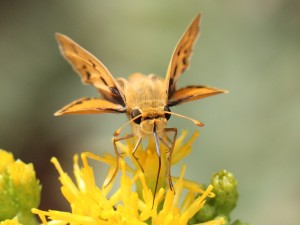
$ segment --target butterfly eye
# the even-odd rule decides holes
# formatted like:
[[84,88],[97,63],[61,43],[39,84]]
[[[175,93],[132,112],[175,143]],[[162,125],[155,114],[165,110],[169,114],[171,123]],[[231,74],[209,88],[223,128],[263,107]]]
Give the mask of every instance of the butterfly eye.
[[[136,119],[132,120],[137,124],[140,124],[141,122],[142,117],[139,115],[141,115],[141,111],[138,109],[133,109],[132,113],[131,111],[131,116],[132,118],[136,118]],[[135,117],[139,117],[137,118]]]
[[[171,112],[170,108],[167,106],[165,106],[164,109],[164,111]],[[165,116],[167,120],[169,120],[171,116],[171,114],[169,114],[165,113]]]

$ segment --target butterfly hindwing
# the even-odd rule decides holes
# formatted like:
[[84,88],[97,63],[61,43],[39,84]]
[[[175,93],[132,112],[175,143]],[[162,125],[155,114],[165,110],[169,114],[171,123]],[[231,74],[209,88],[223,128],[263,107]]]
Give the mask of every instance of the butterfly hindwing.
[[126,109],[121,105],[113,103],[104,99],[98,98],[82,98],[77,100],[76,100],[69,104],[64,107],[55,113],[54,115],[57,116],[69,114],[93,114],[112,113],[121,113],[126,112]]
[[226,93],[226,91],[224,90],[206,86],[188,86],[184,88],[182,88],[180,89],[175,91],[172,96],[169,100],[168,102],[168,106],[174,106],[183,103],[200,99],[214,95],[224,93]]
[[196,42],[200,29],[199,24],[201,19],[201,15],[199,13],[193,20],[179,41],[172,55],[171,60],[169,64],[165,81],[166,86],[169,98],[172,95],[176,88],[176,83],[178,79],[181,75],[189,66],[189,61],[193,48],[195,42]]
[[125,99],[123,91],[114,78],[105,66],[95,57],[90,53],[84,49],[71,39],[65,35],[57,33],[56,38],[59,44],[62,55],[67,59],[72,66],[75,71],[81,76],[83,83],[90,84],[97,88],[104,98],[114,102],[117,102],[124,105]]

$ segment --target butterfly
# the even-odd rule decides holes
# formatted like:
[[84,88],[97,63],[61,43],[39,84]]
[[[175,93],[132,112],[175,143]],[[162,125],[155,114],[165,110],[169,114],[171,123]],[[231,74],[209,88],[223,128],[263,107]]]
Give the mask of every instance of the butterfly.
[[[95,87],[102,96],[94,98],[81,98],[67,105],[55,113],[55,117],[68,114],[91,114],[114,113],[126,113],[129,119],[128,123],[131,125],[132,129],[131,133],[122,137],[115,137],[113,140],[114,148],[117,158],[121,156],[117,149],[116,142],[130,138],[137,137],[137,141],[132,152],[134,159],[138,162],[138,158],[134,155],[143,138],[154,137],[159,162],[158,163],[156,184],[154,192],[154,197],[157,190],[158,180],[161,168],[161,160],[160,144],[164,145],[169,149],[168,162],[168,181],[171,190],[174,190],[170,169],[172,154],[177,136],[177,128],[167,128],[167,123],[172,115],[182,117],[190,120],[199,126],[204,126],[201,122],[185,116],[171,112],[170,108],[177,105],[211,96],[227,92],[224,90],[208,86],[198,85],[193,85],[178,89],[176,88],[178,80],[183,73],[189,67],[191,54],[200,31],[201,14],[198,14],[192,21],[177,44],[171,58],[167,71],[165,79],[152,74],[147,76],[140,73],[135,73],[129,76],[128,80],[124,78],[115,78],[103,64],[94,56],[68,37],[57,32],[56,37],[60,50],[65,59],[71,64],[74,70],[78,73],[85,84],[89,84]],[[114,136],[118,136],[125,124],[115,132]]]

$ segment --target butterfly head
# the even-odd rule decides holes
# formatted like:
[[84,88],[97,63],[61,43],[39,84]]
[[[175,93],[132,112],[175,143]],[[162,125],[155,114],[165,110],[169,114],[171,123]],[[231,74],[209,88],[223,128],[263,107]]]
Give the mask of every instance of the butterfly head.
[[163,106],[165,107],[155,108],[149,108],[145,109],[135,108],[130,112],[131,123],[133,130],[137,130],[140,135],[145,136],[153,134],[154,126],[158,133],[162,132],[163,130],[166,126],[167,122],[170,118],[171,114],[169,114],[170,110],[168,106]]

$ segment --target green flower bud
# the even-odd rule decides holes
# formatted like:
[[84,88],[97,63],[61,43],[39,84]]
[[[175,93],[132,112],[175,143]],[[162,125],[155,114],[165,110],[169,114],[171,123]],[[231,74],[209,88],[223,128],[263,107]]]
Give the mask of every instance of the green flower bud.
[[15,217],[18,211],[18,204],[14,199],[12,193],[13,192],[9,184],[9,179],[7,175],[6,170],[7,166],[12,164],[14,163],[14,159],[12,154],[4,150],[0,149],[0,201],[0,221],[7,219],[11,219],[11,218]]
[[189,224],[194,224],[211,220],[215,217],[216,211],[215,213],[215,208],[211,205],[206,203],[202,208],[189,222]]
[[216,207],[217,215],[227,215],[229,218],[229,213],[233,210],[237,203],[238,197],[237,182],[235,178],[232,173],[227,172],[226,170],[223,170],[213,175],[211,182],[214,188],[213,191],[216,195],[217,196],[213,199],[215,207]]
[[240,220],[236,220],[232,223],[230,224],[233,225],[248,225],[248,223],[241,222]]
[[[213,175],[211,182],[214,188],[213,191],[216,195],[214,198],[208,199],[206,203],[203,207],[189,222],[192,222],[189,224],[204,222],[215,219],[222,218],[225,220],[225,224],[229,224],[230,218],[230,212],[233,210],[237,203],[238,197],[237,182],[233,175],[225,170],[221,170],[221,171]],[[237,223],[233,225],[238,225]]]
[[12,193],[13,192],[9,184],[8,176],[4,174],[0,174],[0,206],[1,204],[0,211],[0,221],[7,219],[10,219],[16,216],[18,212],[19,206],[19,205],[15,200]]

